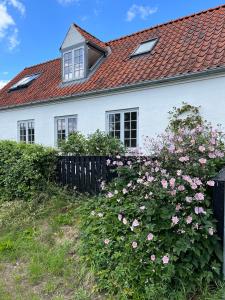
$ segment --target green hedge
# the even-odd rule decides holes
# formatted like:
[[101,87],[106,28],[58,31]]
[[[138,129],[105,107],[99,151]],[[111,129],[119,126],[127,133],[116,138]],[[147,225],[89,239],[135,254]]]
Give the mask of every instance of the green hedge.
[[49,182],[53,179],[55,169],[57,152],[53,149],[44,147],[37,145],[31,145],[9,141],[0,141],[0,199],[13,200],[17,198],[25,199],[26,200],[30,198],[34,192],[44,190]]

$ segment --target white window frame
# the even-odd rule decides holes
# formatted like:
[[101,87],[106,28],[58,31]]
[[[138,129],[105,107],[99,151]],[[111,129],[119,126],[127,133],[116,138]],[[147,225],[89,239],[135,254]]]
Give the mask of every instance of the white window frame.
[[128,147],[128,149],[134,149],[139,147],[139,108],[132,108],[128,109],[124,109],[118,110],[106,111],[106,131],[109,135],[109,115],[112,114],[120,114],[120,139],[123,144],[125,140],[125,134],[124,121],[124,117],[125,113],[129,113],[136,112],[137,114],[137,125],[136,134],[137,132],[136,139],[136,147]]
[[[158,38],[153,38],[155,39],[148,40],[143,42],[139,44],[131,55],[132,56],[137,56],[142,55],[148,53],[150,53],[155,47],[158,41]],[[151,47],[149,47],[149,49],[141,51],[138,49],[140,49],[142,45],[148,44],[148,43],[150,44],[151,42]]]
[[[63,71],[63,80],[64,82],[68,82],[76,80],[77,81],[83,79],[85,76],[85,50],[83,46],[81,47],[80,47],[63,52],[63,63],[62,67]],[[75,78],[75,52],[76,50],[80,50],[81,48],[83,51],[83,66],[84,76],[79,78]],[[65,79],[65,71],[64,60],[65,54],[71,53],[72,51],[72,76],[71,80],[69,77],[69,79]]]
[[55,119],[55,127],[54,125],[55,129],[55,146],[58,147],[58,131],[57,124],[58,120],[64,119],[65,121],[65,140],[69,139],[68,138],[69,132],[68,124],[69,124],[68,120],[71,118],[76,118],[76,133],[78,130],[78,115],[76,114],[72,114],[74,115],[70,115],[56,116]]
[[[18,142],[23,142],[25,141],[21,141],[20,136],[21,138],[20,133],[20,126],[23,122],[25,124],[26,132],[26,139],[25,143],[27,144],[34,144],[36,139],[35,121],[34,119],[31,119],[27,120],[19,120],[17,123],[17,138]],[[32,122],[33,123],[34,131],[34,141],[32,142],[33,143],[29,142],[29,138],[28,138],[29,136],[28,131],[29,127],[28,129],[28,124]]]

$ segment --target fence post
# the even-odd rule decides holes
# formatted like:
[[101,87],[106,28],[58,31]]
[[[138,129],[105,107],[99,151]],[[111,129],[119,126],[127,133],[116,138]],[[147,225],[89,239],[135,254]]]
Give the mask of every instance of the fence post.
[[214,215],[218,222],[217,225],[218,234],[220,237],[222,241],[223,245],[223,278],[225,281],[225,221],[224,223],[225,217],[224,213],[225,201],[225,166],[218,174],[214,179],[215,183],[215,184],[213,192],[213,205]]

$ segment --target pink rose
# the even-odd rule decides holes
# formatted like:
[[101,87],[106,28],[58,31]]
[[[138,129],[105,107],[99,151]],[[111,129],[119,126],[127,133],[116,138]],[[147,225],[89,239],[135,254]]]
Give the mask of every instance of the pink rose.
[[164,189],[167,189],[168,185],[168,182],[164,179],[162,179],[161,183]]
[[109,239],[105,239],[104,242],[107,246],[110,242],[110,240]]
[[195,199],[198,201],[203,201],[204,199],[204,194],[202,193],[199,193],[195,194]]
[[165,257],[164,255],[162,259],[163,263],[164,264],[168,264],[169,262],[169,258],[166,254]]
[[151,255],[151,261],[155,261],[156,258],[155,255]]
[[196,214],[198,215],[199,214],[206,214],[206,213],[202,207],[195,207],[195,209],[194,209]]
[[113,197],[113,193],[112,192],[108,192],[107,196],[108,198],[112,198]]
[[133,241],[135,242],[132,242],[132,245],[133,249],[137,248],[138,244],[137,246],[137,242]]
[[123,218],[123,224],[126,225],[128,223],[126,219],[127,218]]
[[182,171],[181,170],[177,170],[177,176],[181,176],[182,175]]
[[192,223],[192,219],[193,220],[191,216],[188,216],[186,219],[186,223],[188,224]]
[[204,152],[205,151],[205,147],[203,146],[199,146],[199,150],[200,152]]
[[192,201],[192,197],[186,197],[185,199],[187,203],[191,203]]
[[128,193],[127,189],[123,188],[123,194],[127,194]]
[[178,186],[178,188],[179,191],[184,191],[185,189],[186,188],[182,185]]
[[179,220],[180,219],[176,216],[174,216],[170,219],[172,219],[172,224],[174,225],[178,224]]
[[181,204],[177,204],[176,207],[176,211],[177,211],[181,210],[182,206],[181,208]]
[[209,228],[208,231],[209,235],[211,235],[211,237],[214,233],[214,229],[213,228]]
[[132,224],[132,227],[138,227],[139,225],[139,223],[137,219],[135,219]]
[[207,160],[204,158],[200,158],[202,159],[199,159],[200,164],[206,164]]
[[216,155],[214,153],[210,153],[208,154],[209,158],[216,158]]
[[180,157],[179,160],[181,162],[185,162],[189,161],[189,157],[187,156],[183,156],[185,157]]
[[171,178],[169,182],[170,183],[170,187],[173,188],[174,188],[175,184],[175,180],[176,182],[175,178]]
[[207,185],[211,186],[212,188],[215,184],[215,182],[211,180],[209,181],[207,181]]
[[149,241],[153,240],[154,236],[152,233],[149,233],[147,237],[148,242]]
[[118,214],[118,220],[121,221],[123,217],[122,214]]

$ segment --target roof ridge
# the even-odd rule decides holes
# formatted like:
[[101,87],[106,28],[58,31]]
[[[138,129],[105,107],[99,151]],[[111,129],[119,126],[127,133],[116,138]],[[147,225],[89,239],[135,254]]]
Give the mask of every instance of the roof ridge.
[[73,24],[74,26],[79,28],[84,31],[84,32],[88,34],[99,41],[100,42],[106,44],[106,43],[101,40],[86,30],[81,27],[75,23],[73,21]]
[[46,64],[53,62],[60,59],[60,57],[58,57],[56,58],[44,61],[40,63],[32,65],[28,67],[25,67],[24,70],[33,68],[34,67],[40,66]]
[[189,18],[199,15],[216,10],[217,10],[224,7],[225,9],[225,4],[221,4],[223,5],[216,6],[216,7],[205,10],[200,11],[197,13],[195,13],[181,17],[176,19],[172,19],[172,20],[157,24],[152,26],[135,32],[130,34],[119,37],[120,38],[113,39],[107,42],[105,42],[106,45],[110,45],[109,44],[126,38],[141,33],[160,27],[174,23]]

